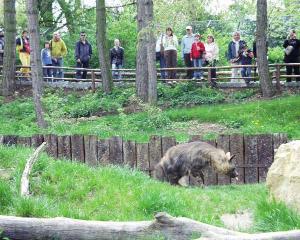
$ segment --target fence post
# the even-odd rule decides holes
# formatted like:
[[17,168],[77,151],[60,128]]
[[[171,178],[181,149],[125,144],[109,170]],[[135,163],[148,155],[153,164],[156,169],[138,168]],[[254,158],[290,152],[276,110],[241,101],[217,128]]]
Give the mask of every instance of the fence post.
[[280,79],[280,65],[276,64],[276,69],[275,73],[276,85],[277,92],[279,93],[281,92]]
[[95,77],[95,73],[92,69],[91,73],[92,83],[92,91],[95,92],[96,88],[95,84],[95,80],[96,76]]
[[208,82],[211,86],[212,79],[211,74],[211,67],[209,67],[208,70]]

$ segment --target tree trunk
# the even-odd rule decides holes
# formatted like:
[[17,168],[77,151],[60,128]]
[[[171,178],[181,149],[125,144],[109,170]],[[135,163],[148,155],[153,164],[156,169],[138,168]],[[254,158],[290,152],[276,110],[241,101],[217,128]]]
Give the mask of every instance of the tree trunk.
[[147,49],[147,57],[148,77],[148,83],[149,81],[148,88],[148,102],[154,105],[157,101],[157,80],[156,59],[156,51],[155,53],[156,40],[154,30],[152,25],[153,19],[153,2],[152,0],[150,1],[148,0],[146,6],[146,14],[148,21],[148,26],[150,27],[147,36],[148,34]]
[[105,0],[97,0],[96,3],[96,18],[97,38],[97,42],[99,55],[99,59],[101,68],[101,72],[103,89],[106,93],[110,93],[112,90],[113,86],[112,75],[110,69],[110,62],[108,45],[106,37],[106,15]]
[[[157,82],[155,56],[155,40],[152,23],[153,19],[153,0],[137,0],[137,13],[138,35],[137,57],[136,70],[136,88],[137,96],[145,102],[155,103],[157,99]],[[144,62],[147,61],[147,63]]]
[[267,43],[266,45],[267,39],[267,21],[268,23],[267,14],[267,1],[265,0],[257,0],[257,20],[256,24],[257,30],[256,34],[257,56],[257,64],[260,81],[261,89],[264,97],[270,97],[274,96],[275,92],[275,90],[269,75],[269,70],[267,56]]
[[3,68],[3,72],[2,91],[3,96],[13,95],[15,88],[15,70],[16,49],[15,51],[16,45],[15,39],[16,37],[16,17],[15,0],[4,0],[4,17],[5,39],[4,53]]
[[27,9],[28,25],[28,29],[30,41],[30,46],[31,50],[30,54],[31,60],[31,74],[32,80],[33,96],[38,127],[42,128],[46,128],[47,124],[44,118],[44,114],[41,101],[43,76],[40,50],[40,37],[38,19],[38,15],[37,0],[27,0]]
[[3,230],[3,236],[7,237],[12,240],[53,239],[60,239],[69,240],[73,239],[80,240],[124,240],[147,239],[162,239],[183,240],[194,239],[200,236],[202,237],[198,239],[215,239],[260,240],[274,239],[287,240],[295,240],[300,238],[300,230],[270,233],[250,234],[237,232],[195,221],[187,218],[181,217],[175,218],[165,213],[157,213],[154,221],[126,222],[111,222],[91,221],[77,220],[65,218],[54,218],[50,219],[40,218],[27,218],[8,216],[0,216],[0,229]]

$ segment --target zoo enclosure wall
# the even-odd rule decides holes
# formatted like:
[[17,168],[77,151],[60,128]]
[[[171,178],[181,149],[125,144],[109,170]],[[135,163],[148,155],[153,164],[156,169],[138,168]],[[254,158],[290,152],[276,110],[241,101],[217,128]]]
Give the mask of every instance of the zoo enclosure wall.
[[[66,136],[59,136],[51,134],[49,135],[35,135],[31,137],[9,136],[7,135],[2,137],[2,144],[11,145],[21,145],[31,147],[36,147],[46,140],[47,144],[47,153],[52,157],[71,161],[84,163],[94,167],[108,165],[115,165],[128,166],[142,171],[150,176],[153,174],[154,167],[160,160],[167,150],[178,143],[174,137],[170,137],[152,136],[148,143],[140,143],[129,140],[125,140],[120,137],[112,137],[108,139],[100,139],[96,136],[89,135],[89,136],[78,135]],[[204,172],[205,185],[244,184],[265,182],[267,171],[273,162],[275,150],[282,144],[288,141],[287,135],[283,133],[276,134],[245,135],[243,134],[221,135],[214,139],[207,142],[219,148],[223,148],[225,152],[230,151],[232,155],[235,154],[234,162],[236,165],[239,176],[239,180],[231,179],[227,176],[216,173],[211,167],[207,168]],[[190,141],[202,140],[201,136],[196,135],[190,137]]]

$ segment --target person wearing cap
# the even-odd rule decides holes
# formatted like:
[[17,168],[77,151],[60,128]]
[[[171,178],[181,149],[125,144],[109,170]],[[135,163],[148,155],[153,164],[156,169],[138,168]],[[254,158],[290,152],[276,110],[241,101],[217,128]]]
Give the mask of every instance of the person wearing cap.
[[[63,67],[63,59],[67,54],[67,48],[64,42],[61,38],[60,33],[56,32],[53,35],[53,39],[49,41],[50,46],[52,61],[52,66],[57,67]],[[64,77],[63,70],[64,69],[53,68],[53,77],[62,78]]]
[[[205,51],[205,47],[203,43],[200,40],[201,35],[198,33],[196,33],[195,36],[195,40],[191,48],[190,58],[193,63],[193,67],[202,67],[203,58]],[[194,71],[194,75],[193,79],[203,79],[203,71],[200,69],[198,69]]]
[[[163,39],[164,54],[166,62],[166,67],[169,68],[176,68],[177,64],[177,51],[178,41],[177,37],[173,34],[173,31],[171,27],[168,27],[166,30],[166,34],[164,38]],[[176,79],[176,70],[171,69],[173,70],[167,70],[168,79]]]
[[[233,38],[228,45],[228,55],[227,57],[232,66],[240,65],[240,57],[242,52],[242,48],[246,45],[246,42],[240,39],[240,33],[237,31],[233,33]],[[232,77],[231,82],[241,82],[239,81],[241,80],[237,79],[240,75],[240,69],[238,68],[232,68],[232,72],[231,77]]]
[[[189,68],[193,66],[193,64],[190,58],[191,48],[193,43],[195,39],[191,26],[187,26],[186,29],[186,34],[182,39],[181,45],[182,51],[182,59],[184,60],[185,64],[185,66]],[[193,70],[187,70],[187,73],[186,78],[188,79],[192,79],[193,75]]]
[[29,77],[30,68],[29,70],[30,63],[30,44],[29,40],[28,33],[25,29],[22,33],[22,35],[16,39],[16,48],[19,54],[19,56],[22,66],[26,67],[25,68],[21,68],[20,71],[25,77]]
[[[1,28],[0,30],[0,66],[3,66],[3,62],[4,50],[4,44],[5,46],[4,37],[4,32]],[[1,69],[3,68],[0,68],[0,72],[1,74]]]

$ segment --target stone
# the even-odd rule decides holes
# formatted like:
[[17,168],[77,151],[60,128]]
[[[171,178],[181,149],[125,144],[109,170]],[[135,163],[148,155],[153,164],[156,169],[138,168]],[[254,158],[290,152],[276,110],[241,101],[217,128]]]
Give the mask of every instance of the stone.
[[281,145],[276,152],[273,163],[270,168],[267,174],[266,183],[270,191],[271,196],[277,201],[282,201],[287,205],[295,209],[300,214],[300,140],[297,140]]
[[241,211],[234,214],[224,214],[221,216],[221,220],[226,228],[231,230],[238,231],[242,231],[246,232],[250,230],[253,226],[254,216],[253,218],[253,214],[248,208],[247,210]]

